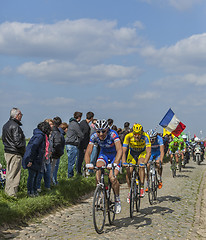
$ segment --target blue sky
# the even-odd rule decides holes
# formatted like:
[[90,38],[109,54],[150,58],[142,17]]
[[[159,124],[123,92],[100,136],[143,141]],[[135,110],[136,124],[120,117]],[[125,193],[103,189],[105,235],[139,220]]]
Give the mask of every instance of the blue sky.
[[[156,127],[170,107],[181,121],[187,126],[185,132],[202,137],[206,136],[205,122],[206,86],[206,1],[202,0],[108,0],[101,1],[93,0],[34,0],[0,0],[0,123],[1,127],[9,119],[9,112],[12,107],[17,107],[21,109],[24,115],[22,120],[24,133],[29,138],[37,124],[45,119],[60,116],[66,123],[76,110],[83,112],[83,120],[87,111],[93,111],[96,118],[113,118],[115,126],[122,127],[125,121],[141,123],[146,130]],[[160,126],[157,131],[162,131]]]

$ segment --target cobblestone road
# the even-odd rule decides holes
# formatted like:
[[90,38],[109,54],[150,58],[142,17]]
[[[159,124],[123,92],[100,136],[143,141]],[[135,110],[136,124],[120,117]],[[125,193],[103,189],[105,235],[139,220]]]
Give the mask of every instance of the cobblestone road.
[[[129,216],[129,206],[126,202],[128,191],[126,184],[121,185],[121,190],[122,212],[116,216],[115,222],[113,226],[106,224],[104,233],[100,235],[95,232],[92,220],[92,202],[93,198],[91,197],[82,201],[82,203],[62,210],[38,220],[38,222],[30,224],[26,227],[8,231],[4,234],[6,239],[79,239],[119,239],[132,239],[139,238],[144,240],[155,239],[205,239],[206,235],[206,227],[204,221],[206,214],[206,200],[206,189],[203,183],[206,167],[205,161],[198,167],[191,159],[190,162],[181,173],[177,172],[177,177],[173,179],[169,168],[170,164],[165,164],[163,172],[163,188],[158,191],[158,197],[157,202],[153,205],[149,204],[147,194],[141,201],[141,208],[140,213],[136,213],[132,220]],[[200,198],[197,197],[200,191]]]

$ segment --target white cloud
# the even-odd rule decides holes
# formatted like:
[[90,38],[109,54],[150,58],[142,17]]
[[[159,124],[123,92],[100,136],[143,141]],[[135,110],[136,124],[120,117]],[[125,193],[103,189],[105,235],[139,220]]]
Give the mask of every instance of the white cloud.
[[147,92],[142,93],[138,93],[134,95],[134,99],[139,100],[137,99],[147,100],[156,99],[160,97],[158,93],[156,92],[147,91]]
[[186,10],[193,7],[193,6],[198,4],[202,2],[202,0],[169,0],[169,4],[175,8],[179,10]]
[[205,86],[206,84],[206,74],[200,75],[190,74],[187,74],[183,75],[178,75],[168,76],[158,80],[159,81],[154,82],[154,85],[159,86],[160,86],[163,88],[173,89],[176,88],[184,88],[190,84],[197,86]]
[[83,62],[96,61],[116,55],[123,55],[135,52],[139,42],[136,31],[136,28],[125,28],[127,27],[118,28],[116,22],[103,20],[101,21],[93,19],[80,19],[78,20],[67,20],[55,23],[56,24],[35,24],[15,22],[7,22],[0,24],[0,54],[4,54],[16,56],[42,57],[51,59],[55,58]]
[[[115,84],[113,82],[119,82],[119,87],[123,87],[129,84],[133,81],[136,81],[137,77],[141,74],[141,70],[134,66],[127,67],[119,65],[103,65],[105,64],[91,66],[87,65],[80,65],[68,62],[63,61],[49,60],[50,61],[39,62],[41,63],[29,62],[25,63],[18,67],[17,70],[18,73],[24,75],[28,78],[40,81],[49,81],[60,84],[77,83],[77,84],[81,83],[82,84],[102,82],[110,82],[109,87],[111,87]],[[124,80],[129,79],[131,80]]]
[[148,62],[157,65],[166,69],[173,72],[189,70],[192,71],[199,71],[200,69],[205,70],[206,60],[206,33],[195,35],[188,38],[182,40],[178,42],[174,45],[168,47],[164,47],[160,49],[156,49],[152,46],[148,46],[142,49],[141,54],[148,59]]
[[200,3],[204,1],[202,0],[155,0],[157,1],[151,0],[142,0],[140,1],[145,2],[149,4],[157,4],[161,6],[164,4],[167,4],[173,7],[178,10],[185,11],[183,10],[187,10]]
[[39,102],[41,105],[46,106],[61,107],[59,106],[63,107],[61,106],[67,106],[71,105],[75,103],[75,100],[70,98],[60,97],[54,97],[56,98],[46,99],[45,99]]
[[134,27],[135,27],[139,29],[144,29],[145,28],[143,23],[140,21],[136,21],[135,23],[134,21],[134,25],[133,23]]

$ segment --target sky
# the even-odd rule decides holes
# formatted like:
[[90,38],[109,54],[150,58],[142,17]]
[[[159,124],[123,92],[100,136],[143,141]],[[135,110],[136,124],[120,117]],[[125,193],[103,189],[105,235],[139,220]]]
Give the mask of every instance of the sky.
[[68,122],[76,110],[83,113],[84,120],[88,111],[94,112],[95,118],[102,119],[113,118],[115,126],[123,128],[124,122],[128,121],[132,124],[137,122],[143,125],[144,130],[157,128],[158,132],[163,132],[159,124],[170,107],[174,112],[177,118],[186,125],[185,133],[203,138],[206,134],[206,93],[206,0],[200,0],[74,0],[0,0],[0,136],[3,124],[9,119],[10,109],[17,106],[23,113],[22,128],[27,138],[31,137],[34,128],[44,119],[59,116],[63,122]]

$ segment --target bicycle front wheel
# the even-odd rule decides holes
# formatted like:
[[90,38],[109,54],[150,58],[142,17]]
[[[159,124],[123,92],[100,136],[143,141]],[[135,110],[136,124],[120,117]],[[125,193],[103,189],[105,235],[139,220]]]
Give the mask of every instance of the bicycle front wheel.
[[152,205],[154,201],[155,195],[154,196],[155,192],[155,186],[152,178],[152,174],[150,172],[149,176],[148,185],[148,195],[149,203]]
[[176,163],[174,159],[173,158],[171,166],[172,173],[173,179],[176,175]]
[[133,218],[134,209],[135,195],[135,190],[136,184],[133,178],[131,181],[130,196],[130,217]]
[[109,195],[107,201],[108,206],[107,211],[108,209],[108,219],[111,226],[114,222],[115,216],[115,199],[116,197],[114,191],[111,186],[111,185],[110,183],[108,187]]
[[140,199],[141,201],[140,194],[140,179],[136,179],[136,188],[135,195],[136,207],[136,211],[139,212],[140,210]]
[[98,185],[96,188],[94,195],[93,202],[93,221],[96,232],[100,234],[103,232],[104,224],[105,226],[106,210],[106,204],[105,191],[103,187],[104,186]]
[[154,200],[157,200],[157,194],[158,184],[157,173],[155,170],[154,184]]

